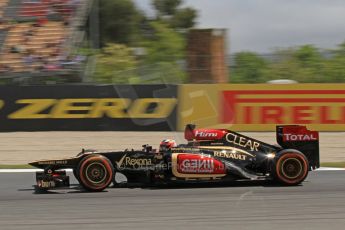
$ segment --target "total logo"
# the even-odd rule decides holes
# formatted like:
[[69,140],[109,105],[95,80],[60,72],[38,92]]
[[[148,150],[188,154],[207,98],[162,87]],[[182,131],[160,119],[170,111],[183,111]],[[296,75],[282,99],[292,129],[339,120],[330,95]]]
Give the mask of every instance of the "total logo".
[[319,139],[313,134],[291,134],[286,133],[282,134],[284,135],[284,141],[315,141]]

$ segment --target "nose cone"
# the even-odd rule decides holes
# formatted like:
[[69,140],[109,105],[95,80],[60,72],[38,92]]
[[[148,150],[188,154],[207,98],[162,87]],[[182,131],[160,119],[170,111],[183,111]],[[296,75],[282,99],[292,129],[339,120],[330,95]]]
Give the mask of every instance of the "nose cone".
[[39,161],[35,161],[33,162],[27,163],[30,165],[37,168],[42,168],[43,170],[44,166],[39,164]]

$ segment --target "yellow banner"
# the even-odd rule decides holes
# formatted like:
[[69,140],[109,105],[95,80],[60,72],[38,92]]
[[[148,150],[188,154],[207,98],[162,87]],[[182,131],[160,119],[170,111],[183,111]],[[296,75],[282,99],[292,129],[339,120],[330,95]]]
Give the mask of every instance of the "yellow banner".
[[277,84],[213,84],[209,85],[196,84],[182,85],[179,88],[178,129],[183,131],[185,124],[193,123],[200,127],[209,127],[231,129],[237,131],[274,131],[277,124],[302,124],[319,131],[345,131],[345,84],[289,84],[285,85]]

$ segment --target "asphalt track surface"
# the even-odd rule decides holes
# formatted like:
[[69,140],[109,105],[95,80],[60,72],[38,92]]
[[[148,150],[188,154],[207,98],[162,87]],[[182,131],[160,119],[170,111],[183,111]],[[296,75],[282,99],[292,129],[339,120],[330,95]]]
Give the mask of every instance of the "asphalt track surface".
[[34,180],[34,173],[0,173],[0,230],[25,229],[45,230],[60,229],[100,229],[233,229],[254,229],[258,230],[281,229],[345,229],[345,171],[319,171],[310,173],[307,179],[302,186],[282,187],[259,183],[238,183],[227,186],[186,186],[155,188],[111,188],[104,192],[98,193],[88,193],[77,190],[60,190],[56,193],[42,194],[36,194],[31,186]]

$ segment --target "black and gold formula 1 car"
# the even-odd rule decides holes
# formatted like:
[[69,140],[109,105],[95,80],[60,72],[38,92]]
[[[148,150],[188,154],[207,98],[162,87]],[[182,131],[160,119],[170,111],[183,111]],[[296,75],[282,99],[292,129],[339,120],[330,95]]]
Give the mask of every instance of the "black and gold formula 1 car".
[[140,184],[152,185],[176,183],[180,182],[187,183],[223,182],[234,181],[270,180],[285,185],[297,185],[304,181],[309,171],[319,167],[319,136],[317,131],[310,131],[304,126],[296,125],[276,126],[277,145],[272,145],[227,129],[196,129],[194,125],[186,125],[184,136],[188,143],[179,145],[169,148],[155,150],[150,146],[144,145],[142,150],[130,150],[102,152],[90,150],[84,150],[75,157],[64,159],[36,161],[29,164],[33,166],[44,170],[36,173],[36,188],[42,190],[49,190],[71,186],[65,169],[72,169],[74,175],[82,187],[86,190],[95,192],[105,190],[112,182],[115,188],[118,184],[115,178],[115,173],[122,173],[127,179],[127,184]]

